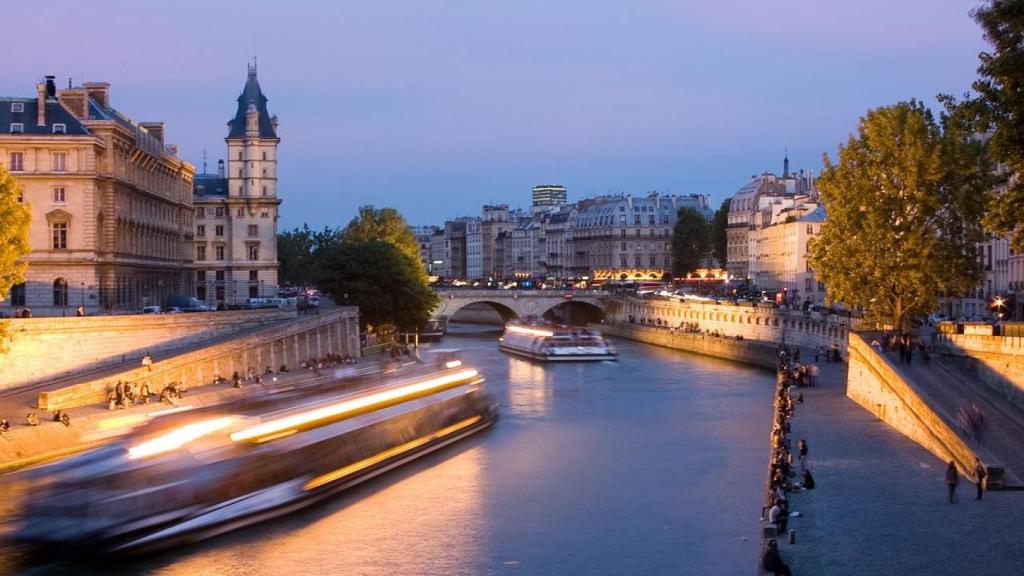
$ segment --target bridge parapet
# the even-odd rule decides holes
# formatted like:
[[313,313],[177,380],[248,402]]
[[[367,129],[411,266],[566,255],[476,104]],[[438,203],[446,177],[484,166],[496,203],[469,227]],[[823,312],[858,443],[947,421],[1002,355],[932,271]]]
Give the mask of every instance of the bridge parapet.
[[434,310],[435,315],[453,316],[460,309],[471,304],[484,303],[495,309],[506,320],[518,317],[542,316],[548,311],[569,302],[580,303],[592,306],[604,312],[603,304],[610,296],[607,292],[591,290],[464,290],[453,289],[436,291],[440,299],[439,306]]

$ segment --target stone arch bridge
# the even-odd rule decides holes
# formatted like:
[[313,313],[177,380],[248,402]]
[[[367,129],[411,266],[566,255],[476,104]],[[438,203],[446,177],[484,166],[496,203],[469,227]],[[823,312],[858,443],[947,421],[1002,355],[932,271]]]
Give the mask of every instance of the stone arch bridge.
[[553,316],[557,319],[564,319],[568,316],[579,321],[596,321],[614,314],[609,309],[612,299],[608,292],[587,290],[444,290],[436,292],[441,300],[432,315],[451,317],[462,308],[471,304],[486,304],[500,314],[503,321],[519,318]]

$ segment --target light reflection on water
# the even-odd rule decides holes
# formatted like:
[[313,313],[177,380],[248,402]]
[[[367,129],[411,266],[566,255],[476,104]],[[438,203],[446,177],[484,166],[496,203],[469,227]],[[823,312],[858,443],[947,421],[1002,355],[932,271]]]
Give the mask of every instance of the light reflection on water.
[[[129,565],[132,572],[160,574],[363,574],[367,575],[462,574],[732,574],[753,572],[757,551],[755,540],[767,451],[772,379],[771,373],[628,342],[618,342],[620,362],[544,366],[496,352],[496,335],[450,337],[440,346],[463,349],[466,363],[482,370],[503,414],[494,428],[297,514]],[[20,569],[28,573],[106,573],[111,568],[51,564]]]

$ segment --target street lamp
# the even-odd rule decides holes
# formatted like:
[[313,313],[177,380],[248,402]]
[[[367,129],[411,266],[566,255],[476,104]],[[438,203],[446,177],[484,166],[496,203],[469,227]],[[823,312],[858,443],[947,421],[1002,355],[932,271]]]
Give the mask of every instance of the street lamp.
[[1002,309],[1006,306],[1006,300],[1000,295],[998,295],[994,298],[992,306],[996,309],[998,321],[1003,319],[1003,313]]

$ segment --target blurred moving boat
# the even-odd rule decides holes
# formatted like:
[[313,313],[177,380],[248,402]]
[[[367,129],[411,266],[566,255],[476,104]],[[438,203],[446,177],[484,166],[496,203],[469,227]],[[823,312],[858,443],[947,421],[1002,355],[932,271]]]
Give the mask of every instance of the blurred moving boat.
[[506,323],[499,349],[505,352],[544,362],[617,360],[617,350],[599,331],[581,327],[557,325],[546,323],[527,324],[516,322]]
[[113,444],[28,472],[29,489],[15,528],[15,538],[43,550],[51,548],[93,554],[149,552],[199,540],[294,511],[487,428],[497,417],[496,405],[483,388],[484,377],[449,354],[439,357],[437,366],[418,366],[388,375],[388,381],[352,393],[321,386],[258,396],[203,409],[156,418]]

